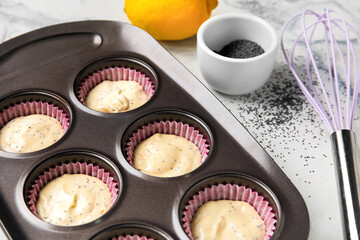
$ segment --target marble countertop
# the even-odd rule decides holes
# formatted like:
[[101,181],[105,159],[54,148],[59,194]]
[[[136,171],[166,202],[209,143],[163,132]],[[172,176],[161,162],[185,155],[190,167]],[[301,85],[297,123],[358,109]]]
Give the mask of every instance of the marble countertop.
[[[342,238],[336,182],[331,148],[330,135],[321,120],[306,100],[296,83],[285,61],[281,51],[279,49],[274,70],[268,82],[260,89],[252,93],[240,96],[228,96],[215,91],[209,88],[214,94],[225,106],[244,126],[270,155],[298,189],[305,201],[309,211],[311,224],[309,236],[309,240],[338,240]],[[123,0],[66,0],[60,1],[38,0],[0,0],[0,43],[27,32],[43,27],[60,23],[84,20],[112,20],[129,22],[123,10]],[[242,12],[251,13],[267,20],[273,25],[279,34],[284,22],[294,15],[309,8],[318,12],[323,10],[326,3],[330,8],[340,12],[355,28],[360,29],[360,2],[356,0],[331,0],[327,1],[311,0],[269,0],[265,1],[257,0],[219,0],[219,5],[213,12],[212,16],[229,12]],[[196,50],[196,36],[185,40],[169,42],[161,41],[161,45],[165,48],[202,82],[207,85],[201,74],[197,63]],[[355,117],[355,132],[359,132],[359,112]]]

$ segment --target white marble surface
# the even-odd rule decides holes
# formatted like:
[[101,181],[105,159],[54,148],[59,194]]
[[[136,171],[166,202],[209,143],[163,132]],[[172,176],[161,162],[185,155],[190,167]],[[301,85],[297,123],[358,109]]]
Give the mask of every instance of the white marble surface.
[[[337,193],[329,135],[324,125],[308,103],[298,88],[285,62],[281,51],[279,51],[274,71],[267,84],[262,88],[253,93],[241,96],[228,96],[213,91],[218,98],[250,132],[272,157],[299,190],[305,201],[309,210],[311,223],[309,240],[335,240],[342,239]],[[42,27],[65,22],[84,20],[113,20],[129,22],[123,10],[123,0],[64,0],[60,1],[40,0],[0,0],[0,43],[22,34]],[[267,20],[274,26],[278,33],[287,19],[299,12],[310,8],[316,11],[322,11],[326,3],[331,8],[342,13],[344,17],[358,29],[360,29],[360,0],[331,0],[327,1],[313,0],[226,0],[220,0],[218,7],[213,11],[213,15],[229,12],[246,12],[254,14]],[[196,56],[196,36],[182,41],[160,43],[171,53],[189,70],[206,85],[198,67]],[[357,122],[355,132],[359,132]]]

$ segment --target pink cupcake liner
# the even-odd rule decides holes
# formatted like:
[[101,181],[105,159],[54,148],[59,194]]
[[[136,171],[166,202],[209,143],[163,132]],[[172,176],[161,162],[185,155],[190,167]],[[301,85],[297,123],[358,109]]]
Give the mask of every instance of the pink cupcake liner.
[[256,192],[248,188],[234,184],[219,184],[208,187],[194,195],[193,199],[188,202],[183,213],[184,217],[182,219],[183,223],[183,227],[188,236],[193,239],[190,227],[194,215],[196,211],[200,206],[209,201],[224,200],[230,200],[243,201],[248,203],[253,206],[258,213],[261,217],[265,224],[265,231],[266,231],[264,240],[270,239],[275,229],[276,218],[274,213],[272,212],[272,208],[266,200]]
[[142,141],[156,133],[170,134],[186,138],[189,141],[195,144],[199,148],[201,155],[201,162],[203,163],[208,155],[209,149],[209,145],[202,134],[197,130],[195,128],[181,122],[173,121],[160,121],[144,126],[132,135],[129,140],[126,147],[127,161],[133,166],[134,151],[137,145]]
[[134,235],[127,235],[125,236],[113,237],[112,240],[155,240],[152,238],[148,238],[144,236]]
[[5,109],[0,113],[0,128],[4,126],[11,120],[17,117],[26,116],[34,114],[40,114],[55,118],[59,121],[65,133],[69,127],[69,119],[63,111],[58,107],[52,104],[46,102],[36,101],[27,101],[27,102],[16,104]]
[[28,202],[27,203],[30,210],[38,217],[39,217],[37,212],[36,205],[40,190],[50,181],[65,174],[85,174],[99,179],[107,185],[111,194],[112,204],[114,204],[118,196],[118,189],[117,184],[112,176],[104,169],[98,166],[91,164],[76,162],[71,162],[67,164],[64,163],[48,170],[38,177],[38,178],[32,186],[32,188],[27,195]]
[[140,84],[149,100],[153,96],[154,92],[154,85],[146,75],[140,72],[133,69],[121,67],[114,67],[112,68],[107,68],[103,70],[100,70],[87,77],[81,84],[78,90],[78,95],[77,96],[81,103],[85,105],[85,100],[90,90],[96,86],[100,83],[106,80],[113,81],[118,81],[122,80],[127,81],[134,81]]

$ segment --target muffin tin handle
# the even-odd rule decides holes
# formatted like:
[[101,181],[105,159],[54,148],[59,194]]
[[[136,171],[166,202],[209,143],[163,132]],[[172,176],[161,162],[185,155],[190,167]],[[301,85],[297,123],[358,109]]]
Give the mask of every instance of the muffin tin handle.
[[[56,36],[66,35],[81,34],[94,34],[94,44],[100,47],[102,43],[104,36],[112,36],[111,32],[101,27],[103,21],[98,21],[93,24],[86,24],[86,22],[81,22],[65,23],[46,27],[30,32],[23,36],[15,37],[15,38],[0,44],[0,59],[1,59],[22,48],[33,43],[44,39],[49,38]],[[114,29],[116,29],[117,22],[105,21],[114,24]]]
[[[43,34],[42,36],[38,36],[33,38],[28,42],[23,42],[17,41],[17,44],[11,49],[12,48],[7,48],[6,46],[8,42],[3,43],[3,45],[6,47],[2,48],[0,45],[0,59],[2,59],[9,55],[26,46],[32,43],[43,40],[47,38],[53,37],[57,35],[59,36],[63,35],[72,34],[91,34],[95,35],[94,40],[94,44],[98,45],[99,47],[101,44],[101,39],[102,39],[100,34],[95,32],[78,31],[74,31],[74,32],[54,34]],[[10,42],[13,43],[15,42]]]
[[0,218],[0,239],[8,240],[12,240],[11,236],[10,235],[6,229],[2,221],[1,220]]

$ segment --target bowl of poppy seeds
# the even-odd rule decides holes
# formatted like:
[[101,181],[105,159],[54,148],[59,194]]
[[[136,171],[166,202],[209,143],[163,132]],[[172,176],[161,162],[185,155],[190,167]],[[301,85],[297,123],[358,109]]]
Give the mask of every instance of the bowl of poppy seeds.
[[265,20],[252,14],[231,13],[213,16],[203,23],[200,27],[197,34],[197,56],[200,70],[202,75],[206,81],[211,87],[220,92],[231,95],[238,95],[252,92],[264,85],[269,78],[273,70],[275,62],[277,49],[279,45],[278,36],[274,28]]

